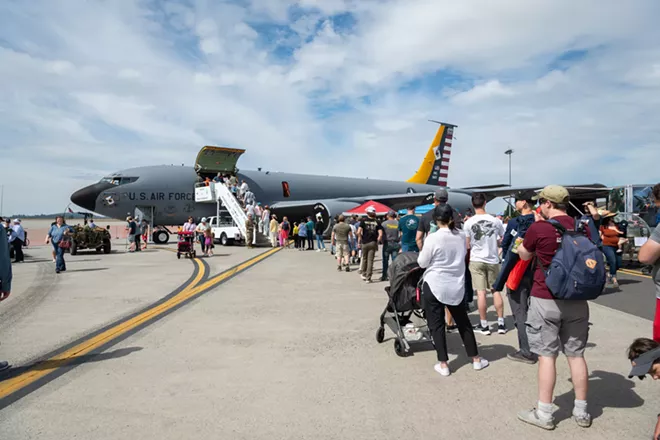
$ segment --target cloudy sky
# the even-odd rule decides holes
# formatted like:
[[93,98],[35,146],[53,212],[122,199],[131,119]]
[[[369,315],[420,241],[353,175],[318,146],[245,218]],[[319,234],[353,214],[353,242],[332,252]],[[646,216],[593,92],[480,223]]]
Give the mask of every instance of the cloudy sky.
[[455,187],[508,182],[508,163],[503,151],[513,147],[513,184],[527,184],[600,182],[610,184],[658,182],[660,85],[660,1],[632,0],[625,3],[591,0],[448,0],[119,0],[115,1],[51,0],[33,1],[5,0],[0,3],[0,145],[5,214],[62,211],[72,191],[113,171],[137,165],[192,163],[199,148],[206,144],[246,148],[240,167],[405,180],[417,169],[436,128],[428,119],[444,120],[458,125],[448,184]]

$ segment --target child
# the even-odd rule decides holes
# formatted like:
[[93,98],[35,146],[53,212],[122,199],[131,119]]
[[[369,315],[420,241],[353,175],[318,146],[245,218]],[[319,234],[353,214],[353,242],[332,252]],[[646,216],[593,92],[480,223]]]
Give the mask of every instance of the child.
[[[628,378],[638,377],[642,380],[648,373],[655,380],[660,379],[660,344],[648,338],[637,338],[630,346],[628,352],[628,357],[633,367]],[[652,439],[656,440],[660,440],[660,414],[656,422],[655,429]]]
[[209,257],[214,255],[213,254],[213,250],[214,246],[213,242],[214,236],[211,228],[209,226],[204,232],[205,247],[206,251],[205,256]]
[[298,249],[299,247],[299,236],[298,238],[299,227],[298,223],[294,223],[293,231],[294,239],[294,245],[295,249]]

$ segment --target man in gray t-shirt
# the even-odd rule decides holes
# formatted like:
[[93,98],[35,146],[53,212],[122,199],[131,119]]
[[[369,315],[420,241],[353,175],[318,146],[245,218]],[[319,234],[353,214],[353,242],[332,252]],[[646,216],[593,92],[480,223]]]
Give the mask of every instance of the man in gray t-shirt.
[[399,223],[396,219],[396,214],[393,210],[387,213],[387,220],[381,224],[384,231],[385,240],[382,251],[382,272],[381,281],[387,281],[388,277],[387,273],[388,273],[389,260],[390,258],[394,261],[401,248],[400,237]]
[[[652,276],[655,284],[656,302],[656,309],[655,318],[653,326],[653,338],[656,342],[660,342],[660,224],[657,225],[650,238],[639,250],[638,258],[641,264],[645,264],[654,265]],[[653,194],[655,198],[655,205],[660,208],[660,184],[656,184],[653,189]]]

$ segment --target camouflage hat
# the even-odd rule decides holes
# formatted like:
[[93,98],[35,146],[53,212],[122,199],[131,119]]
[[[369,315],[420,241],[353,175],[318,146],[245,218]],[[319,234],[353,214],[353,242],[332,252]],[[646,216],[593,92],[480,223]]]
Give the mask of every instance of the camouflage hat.
[[555,203],[567,203],[570,199],[568,190],[565,187],[557,185],[548,185],[535,196],[531,199],[536,200],[544,199]]

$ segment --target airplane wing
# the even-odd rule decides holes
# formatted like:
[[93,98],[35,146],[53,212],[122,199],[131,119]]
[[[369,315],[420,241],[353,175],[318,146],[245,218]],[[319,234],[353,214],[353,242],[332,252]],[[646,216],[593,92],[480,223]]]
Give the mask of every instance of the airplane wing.
[[[563,185],[569,192],[571,199],[580,200],[590,200],[607,197],[612,189],[601,184],[585,184],[583,185]],[[472,192],[480,192],[486,194],[489,200],[499,197],[505,197],[510,196],[520,191],[533,191],[537,192],[543,189],[543,186],[531,186],[519,187],[499,186],[491,185],[491,186],[463,188],[460,190]]]
[[412,205],[419,205],[432,203],[434,192],[427,193],[410,193],[353,197],[319,200],[285,201],[280,201],[270,206],[273,211],[282,215],[295,216],[306,216],[312,213],[320,213],[327,218],[349,211],[368,201],[375,201],[383,204],[394,210],[402,209]]

